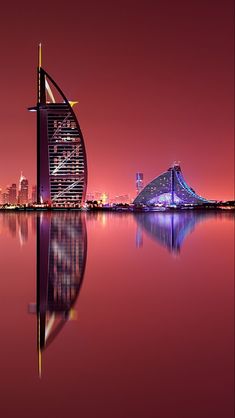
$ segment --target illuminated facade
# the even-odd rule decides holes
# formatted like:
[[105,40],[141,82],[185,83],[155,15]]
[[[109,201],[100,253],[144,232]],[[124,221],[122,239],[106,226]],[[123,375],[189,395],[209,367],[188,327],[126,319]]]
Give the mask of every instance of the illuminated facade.
[[73,110],[73,106],[77,103],[69,101],[50,75],[41,67],[41,46],[39,46],[38,81],[38,98],[36,107],[28,110],[37,110],[37,203],[48,203],[54,206],[80,206],[85,201],[85,197],[87,182],[87,165],[85,148],[82,133],[77,119]]
[[144,186],[143,179],[143,173],[138,172],[137,174],[136,172],[136,194],[138,195],[142,190]]
[[9,200],[9,204],[12,204],[13,205],[17,204],[17,188],[15,183],[13,183],[8,189]]
[[35,184],[32,188],[32,192],[31,199],[32,203],[38,202],[37,201],[37,188]]
[[133,203],[137,205],[151,205],[178,206],[188,204],[197,205],[201,205],[207,203],[212,202],[196,194],[196,192],[185,182],[180,166],[177,164],[175,164],[165,172],[157,177],[145,186],[143,190],[139,194],[136,198]]
[[19,182],[19,187],[18,200],[19,204],[27,204],[28,202],[28,181],[23,175],[21,171],[21,174]]

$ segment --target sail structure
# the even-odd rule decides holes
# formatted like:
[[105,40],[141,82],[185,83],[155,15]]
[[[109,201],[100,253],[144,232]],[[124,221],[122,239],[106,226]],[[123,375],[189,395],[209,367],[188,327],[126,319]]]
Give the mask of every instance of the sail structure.
[[86,153],[83,136],[76,116],[74,112],[74,106],[77,102],[68,100],[68,99],[54,80],[42,67],[41,46],[39,44],[38,73],[37,106],[28,110],[37,110],[37,203],[46,203],[52,206],[73,206],[78,207],[84,204],[87,184],[87,164]]

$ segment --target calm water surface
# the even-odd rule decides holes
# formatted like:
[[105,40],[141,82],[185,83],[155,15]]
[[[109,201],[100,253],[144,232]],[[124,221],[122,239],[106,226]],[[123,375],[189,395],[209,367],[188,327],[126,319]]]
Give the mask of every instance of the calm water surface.
[[150,213],[143,214],[69,213],[0,213],[0,252],[1,268],[0,291],[0,323],[1,335],[0,356],[1,372],[0,376],[1,390],[0,414],[2,418],[29,417],[41,417],[62,418],[75,416],[87,418],[233,418],[234,305],[233,238],[234,216],[230,213],[197,213],[188,211],[174,214]]

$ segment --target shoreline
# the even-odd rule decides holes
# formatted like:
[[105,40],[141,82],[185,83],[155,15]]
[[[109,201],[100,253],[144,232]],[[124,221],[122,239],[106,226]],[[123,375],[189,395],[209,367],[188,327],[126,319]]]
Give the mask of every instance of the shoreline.
[[46,208],[40,207],[23,207],[9,208],[11,207],[0,208],[0,212],[4,213],[5,212],[85,212],[83,213],[92,212],[96,212],[129,213],[169,213],[173,212],[194,211],[213,211],[211,210],[218,211],[235,211],[235,205],[224,205],[222,206],[208,206],[202,207],[204,206],[196,207],[192,206],[186,207],[171,207],[153,208],[143,207],[145,208],[121,207],[108,207],[82,208],[62,208],[64,207],[59,208],[45,207]]

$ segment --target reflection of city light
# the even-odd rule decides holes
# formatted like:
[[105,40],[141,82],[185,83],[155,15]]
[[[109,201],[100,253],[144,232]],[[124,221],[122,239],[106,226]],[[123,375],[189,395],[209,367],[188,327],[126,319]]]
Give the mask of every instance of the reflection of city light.
[[86,261],[86,230],[85,217],[80,213],[75,214],[71,213],[56,213],[52,214],[44,213],[40,213],[37,217],[37,266],[46,266],[45,270],[41,269],[37,269],[37,288],[39,289],[37,297],[37,304],[30,304],[29,309],[29,313],[36,313],[38,318],[37,346],[38,350],[38,366],[39,378],[42,374],[42,355],[44,351],[58,335],[68,320],[77,320],[77,314],[74,305],[79,294],[83,279]]
[[19,238],[20,246],[22,247],[23,246],[25,242],[20,229],[19,230]]
[[106,214],[102,214],[101,222],[103,226],[106,226],[107,222]]
[[174,225],[176,225],[178,224],[180,219],[180,216],[181,215],[173,213],[175,214],[164,213],[164,214],[159,213],[157,218],[155,220],[159,225],[168,226],[170,227],[172,223],[172,219],[174,218]]
[[[135,216],[138,226],[138,234],[136,237],[136,246],[140,249],[141,237],[140,231],[145,231],[153,239],[168,249],[171,253],[175,255],[179,253],[185,239],[195,228],[198,223],[210,218],[218,217],[219,215],[212,212],[207,212],[199,213],[191,211],[183,211],[179,213],[157,213],[139,214]],[[226,213],[221,213],[220,215],[222,220]]]

